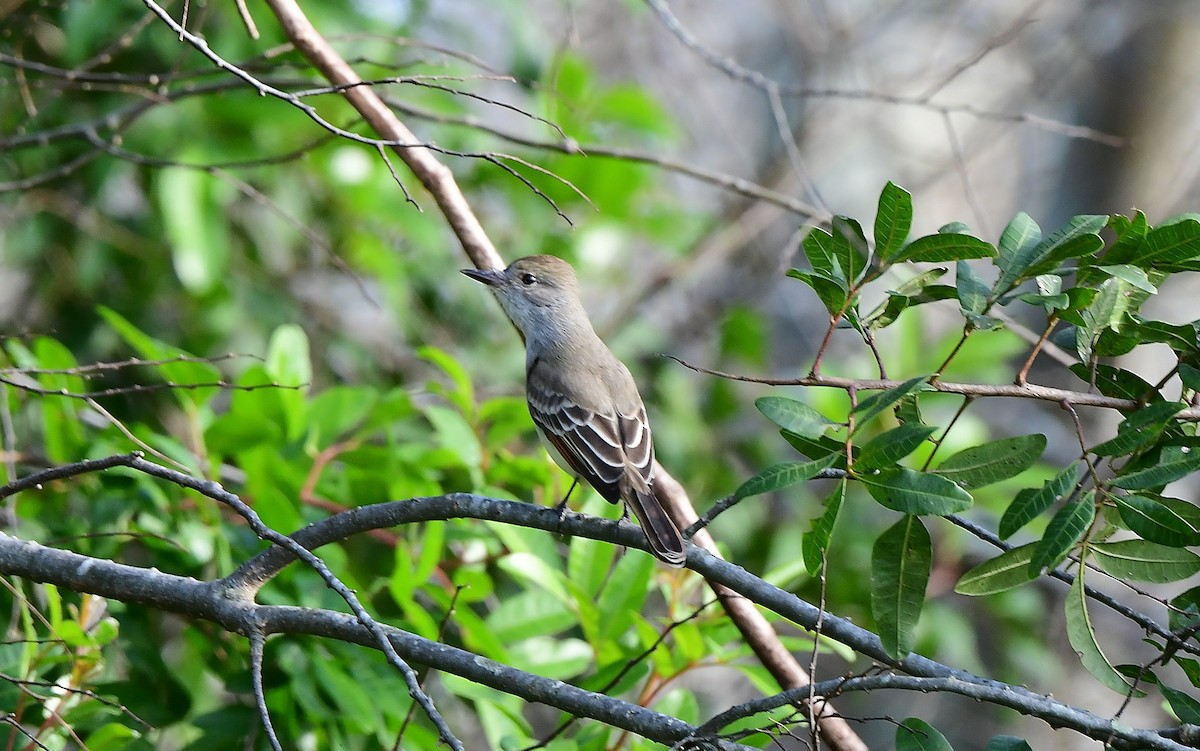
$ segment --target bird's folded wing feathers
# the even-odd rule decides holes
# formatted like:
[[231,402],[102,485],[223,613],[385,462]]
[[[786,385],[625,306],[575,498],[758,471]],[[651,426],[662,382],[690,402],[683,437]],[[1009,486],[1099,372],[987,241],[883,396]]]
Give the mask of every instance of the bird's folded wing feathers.
[[649,482],[652,473],[653,461],[652,442],[644,407],[639,405],[636,414],[602,414],[579,405],[538,379],[531,376],[528,383],[528,399],[531,416],[546,437],[575,471],[592,484],[607,498],[614,501],[618,493],[617,485],[628,463]]

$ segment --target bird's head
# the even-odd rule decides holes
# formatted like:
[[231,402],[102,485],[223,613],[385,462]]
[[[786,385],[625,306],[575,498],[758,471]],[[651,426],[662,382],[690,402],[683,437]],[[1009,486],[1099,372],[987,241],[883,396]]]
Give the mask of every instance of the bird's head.
[[463,269],[462,274],[490,286],[498,297],[502,305],[526,338],[535,337],[540,333],[551,334],[567,323],[580,319],[586,322],[586,315],[582,311],[576,274],[570,264],[559,258],[547,255],[534,255],[518,259],[502,271],[491,269]]

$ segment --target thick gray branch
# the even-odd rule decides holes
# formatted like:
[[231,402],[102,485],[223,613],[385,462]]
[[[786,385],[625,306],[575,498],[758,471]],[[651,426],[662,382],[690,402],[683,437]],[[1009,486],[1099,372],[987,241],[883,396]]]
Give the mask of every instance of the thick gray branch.
[[[264,634],[301,634],[333,638],[376,649],[380,648],[373,634],[353,616],[337,612],[297,607],[260,605],[240,598],[219,582],[206,582],[90,557],[21,540],[0,532],[0,573],[51,584],[74,591],[95,594],[129,603],[136,603],[198,619],[213,621],[233,632],[246,635],[257,629]],[[480,684],[581,717],[591,718],[664,744],[673,744],[696,732],[694,727],[680,720],[637,705],[513,668],[467,651],[433,641],[381,624],[396,652],[406,660],[460,676]],[[720,747],[732,750],[746,747],[723,743]]]

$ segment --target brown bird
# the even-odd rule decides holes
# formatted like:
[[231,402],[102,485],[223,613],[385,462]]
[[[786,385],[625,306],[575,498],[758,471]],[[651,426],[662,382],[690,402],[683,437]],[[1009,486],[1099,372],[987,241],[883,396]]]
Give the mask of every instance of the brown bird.
[[554,256],[536,255],[515,260],[505,271],[465,269],[461,273],[490,286],[521,333],[526,346],[527,400],[530,414],[550,455],[577,480],[584,479],[612,504],[622,499],[640,522],[652,554],[670,566],[682,566],[686,558],[682,537],[657,497],[654,485],[654,451],[645,408],[631,373],[597,336],[581,303],[576,275],[570,264]]

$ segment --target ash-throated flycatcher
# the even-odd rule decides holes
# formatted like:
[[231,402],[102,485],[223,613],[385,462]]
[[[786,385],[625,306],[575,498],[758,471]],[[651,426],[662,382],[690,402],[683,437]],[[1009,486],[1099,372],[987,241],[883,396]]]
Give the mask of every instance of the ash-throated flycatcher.
[[654,452],[645,407],[630,372],[597,336],[581,303],[576,275],[568,263],[554,256],[536,255],[515,260],[505,271],[465,269],[462,273],[491,287],[521,333],[526,346],[527,396],[529,411],[552,458],[574,478],[586,480],[611,504],[623,499],[640,522],[653,555],[671,566],[682,566],[686,557],[681,535],[659,501],[654,486]]

